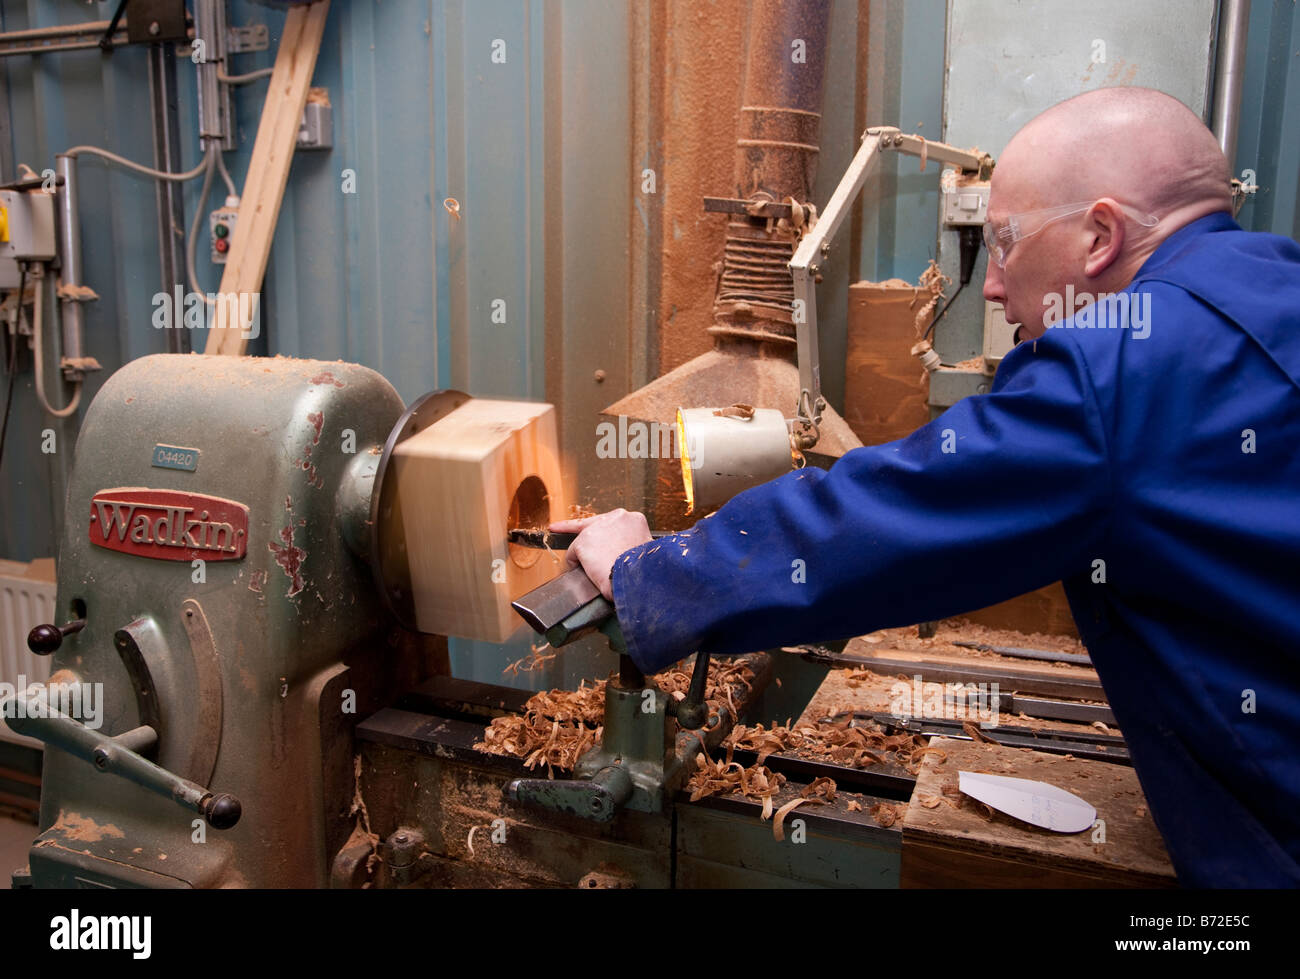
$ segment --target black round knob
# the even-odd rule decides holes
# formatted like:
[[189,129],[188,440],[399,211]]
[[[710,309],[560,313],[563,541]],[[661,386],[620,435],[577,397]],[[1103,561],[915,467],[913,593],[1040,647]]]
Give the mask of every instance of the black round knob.
[[685,730],[695,730],[703,727],[708,715],[708,704],[695,702],[691,703],[684,701],[678,704],[676,715],[679,725]]
[[60,647],[64,637],[63,632],[56,626],[52,624],[43,624],[35,627],[29,632],[27,643],[31,651],[38,655],[50,655]]
[[237,824],[242,814],[242,807],[240,801],[232,795],[223,793],[209,798],[203,805],[205,818],[213,828],[222,830],[230,828]]

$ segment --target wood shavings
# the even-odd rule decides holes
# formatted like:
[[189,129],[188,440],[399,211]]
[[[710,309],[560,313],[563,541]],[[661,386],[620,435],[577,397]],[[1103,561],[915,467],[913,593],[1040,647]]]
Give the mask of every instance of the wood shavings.
[[779,842],[784,841],[784,831],[783,826],[785,818],[795,809],[801,805],[808,803],[820,803],[822,800],[799,797],[783,805],[777,812],[773,825],[773,835],[775,840]]
[[985,735],[973,721],[965,721],[963,724],[963,732],[976,741],[984,743],[997,743]]
[[887,828],[895,824],[901,815],[900,808],[887,803],[877,803],[869,808],[869,813],[882,828]]
[[[357,817],[357,823],[349,843],[359,835],[370,843],[371,851],[366,860],[366,868],[367,878],[371,877],[375,865],[379,860],[380,837],[371,828],[368,813],[361,789],[362,767],[362,757],[357,753],[354,757],[354,795],[348,815]],[[369,879],[364,886],[370,887]]]
[[580,684],[578,691],[551,690],[537,693],[527,701],[522,715],[515,714],[494,718],[485,730],[483,741],[476,744],[475,748],[489,753],[519,757],[530,770],[544,763],[551,778],[555,770],[570,771],[583,754],[598,744],[603,728],[605,680],[592,685]]
[[929,297],[915,314],[914,328],[918,337],[923,337],[931,316],[943,295],[943,291],[951,284],[951,278],[943,273],[935,260],[931,259],[927,267],[920,276],[913,300],[913,307],[924,293],[929,293]]
[[819,776],[801,791],[801,796],[806,799],[820,798],[827,802],[833,802],[836,796],[837,786],[834,780],[826,776]]
[[933,753],[939,755],[939,761],[935,764],[943,764],[947,759],[947,753],[938,747],[923,746],[914,750],[911,756],[909,763],[906,767],[911,774],[915,774],[919,773],[921,763],[927,755]]
[[475,853],[473,845],[473,841],[475,833],[480,827],[476,824],[470,828],[467,839],[467,845],[468,855],[472,858]]
[[[600,744],[603,728],[606,680],[588,684],[584,681],[576,691],[549,690],[535,694],[525,703],[523,713],[494,718],[485,730],[483,740],[475,744],[476,750],[521,758],[529,770],[545,764],[549,778],[556,777],[554,773],[571,771],[583,754]],[[738,717],[737,701],[752,687],[753,670],[745,664],[711,660],[705,700],[714,715],[728,714],[733,721]],[[690,686],[690,672],[675,667],[648,679],[674,699],[683,700]],[[528,672],[528,665],[513,664],[519,671]],[[555,653],[545,657],[537,656],[538,661],[550,659]],[[533,648],[534,655],[546,646]]]
[[860,669],[854,668],[845,678],[845,684],[854,690],[859,687],[865,682],[870,682],[874,677],[873,673],[865,669]]
[[522,673],[532,672],[541,668],[558,657],[558,652],[553,650],[548,654],[544,654],[543,650],[550,649],[549,644],[544,643],[531,645],[529,653],[520,659],[508,665],[502,670],[503,675],[512,675],[516,676]]
[[720,417],[730,417],[748,420],[753,418],[755,411],[754,406],[741,403],[737,403],[730,406],[713,410],[712,415]]
[[716,795],[729,795],[738,792],[744,797],[763,802],[765,812],[770,813],[772,798],[786,782],[785,776],[771,771],[765,766],[757,765],[745,767],[729,759],[710,760],[703,753],[696,756],[697,770],[688,781],[686,786],[691,792],[690,800],[694,801]]
[[846,801],[846,807],[848,811],[855,812],[862,812],[863,808],[860,802],[851,799]]
[[786,817],[796,808],[804,804],[826,804],[834,801],[837,791],[836,783],[829,777],[822,776],[815,779],[801,791],[799,798],[792,800],[781,807],[777,812],[773,827],[773,834],[776,841],[783,841],[784,837],[783,824]]
[[918,800],[923,807],[929,809],[937,808],[941,802],[940,796],[928,796],[918,795]]
[[[737,695],[743,698],[752,687],[753,671],[743,663],[735,663],[710,659],[705,698],[712,712],[721,714],[724,710],[733,722],[738,719]],[[678,700],[683,700],[690,687],[691,671],[677,666],[654,676],[653,681],[664,691]]]
[[893,763],[915,774],[923,751],[927,749],[925,738],[908,733],[888,735],[875,723],[850,727],[851,715],[839,719],[794,725],[774,725],[768,729],[761,724],[752,727],[738,725],[724,743],[732,747],[755,752],[761,765],[772,753],[790,754],[856,769]]

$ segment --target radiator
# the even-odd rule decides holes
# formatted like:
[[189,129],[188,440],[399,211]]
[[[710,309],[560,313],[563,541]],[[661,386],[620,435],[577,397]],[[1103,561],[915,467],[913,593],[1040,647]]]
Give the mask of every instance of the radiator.
[[[50,674],[50,657],[32,654],[26,644],[27,633],[36,625],[56,621],[54,611],[56,586],[53,559],[39,559],[30,563],[0,560],[0,683],[17,684],[47,681]],[[37,747],[42,743],[16,734],[0,719],[0,740]]]

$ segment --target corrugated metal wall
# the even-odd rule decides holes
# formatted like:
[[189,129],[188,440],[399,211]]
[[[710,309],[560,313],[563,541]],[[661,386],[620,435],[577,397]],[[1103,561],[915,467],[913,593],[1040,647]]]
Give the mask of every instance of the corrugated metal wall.
[[[645,339],[648,271],[633,236],[652,226],[635,194],[642,166],[656,147],[638,145],[638,116],[653,110],[638,25],[647,14],[638,0],[334,0],[315,77],[334,103],[333,151],[299,154],[293,165],[266,281],[262,337],[252,351],[357,361],[385,373],[407,401],[434,387],[459,387],[479,395],[545,398],[562,407],[562,440],[588,454],[598,410],[650,378]],[[857,129],[866,122],[887,122],[928,135],[941,133],[946,0],[876,0],[864,25],[858,0],[835,0],[817,196],[824,201],[855,148]],[[0,179],[11,179],[19,161],[41,170],[68,146],[88,142],[151,163],[146,57],[142,49],[0,58],[8,131],[0,131]],[[87,308],[87,349],[106,369],[87,384],[87,403],[106,374],[129,360],[165,349],[165,338],[151,326],[152,296],[160,289],[152,182],[83,157],[81,201],[85,278],[101,298]],[[1241,216],[1246,225],[1296,234],[1300,118],[1300,21],[1290,0],[1255,1],[1238,170],[1255,164],[1262,193]],[[35,409],[30,368],[20,376],[0,485],[0,557],[24,560],[53,553],[52,492],[75,438],[75,424],[51,426]],[[888,164],[869,184],[851,242],[854,277],[916,276],[935,249],[938,167],[923,175]],[[850,263],[834,263],[823,286],[825,387],[838,407],[842,392],[843,334]],[[109,19],[116,2],[0,0],[0,30]],[[266,83],[253,83],[236,95],[240,149],[226,156],[238,181],[247,166]],[[273,50],[235,57],[238,72],[271,64],[283,14],[271,7],[230,0],[230,22],[269,24]],[[183,165],[198,161],[193,72],[182,61],[180,79]],[[220,277],[200,246],[199,281],[214,289]],[[595,503],[616,505],[620,488],[605,478]],[[51,427],[60,435],[55,454],[41,453],[40,432]],[[844,81],[861,77],[860,47],[869,51],[865,90]],[[186,219],[193,214],[199,187],[186,190]],[[495,300],[505,302],[505,323],[492,322]],[[459,219],[442,207],[448,197],[460,202]],[[355,176],[355,193],[344,193],[345,170]]]
[[1243,227],[1294,237],[1300,236],[1300,15],[1293,0],[1254,0],[1251,9],[1242,109],[1235,167],[1238,176],[1253,169],[1260,190],[1244,205],[1238,219]]

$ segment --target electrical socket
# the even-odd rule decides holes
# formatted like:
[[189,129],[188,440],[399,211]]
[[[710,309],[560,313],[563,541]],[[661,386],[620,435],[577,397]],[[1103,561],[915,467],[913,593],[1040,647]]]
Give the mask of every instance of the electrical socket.
[[946,185],[942,187],[943,202],[943,220],[946,225],[958,226],[982,225],[986,222],[989,197],[989,182],[973,182],[963,185]]

